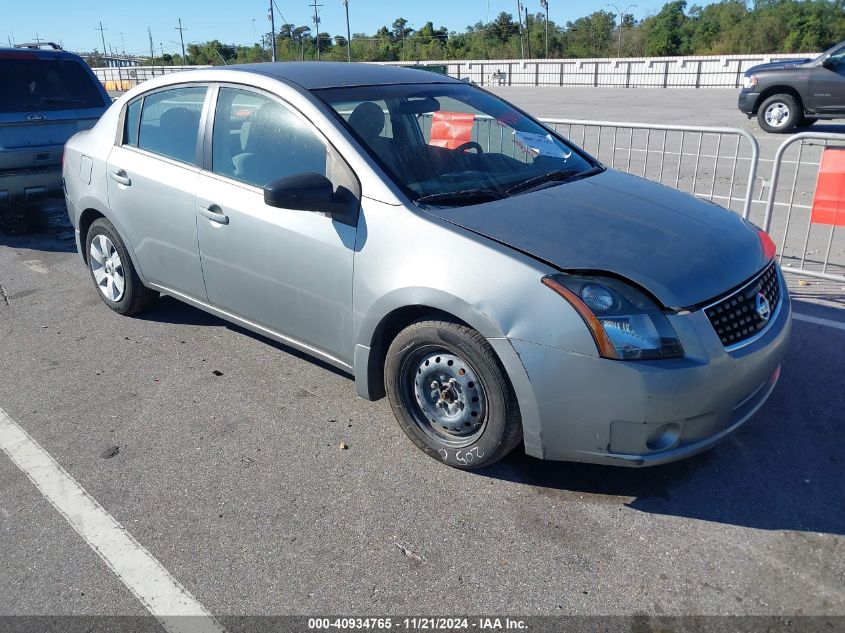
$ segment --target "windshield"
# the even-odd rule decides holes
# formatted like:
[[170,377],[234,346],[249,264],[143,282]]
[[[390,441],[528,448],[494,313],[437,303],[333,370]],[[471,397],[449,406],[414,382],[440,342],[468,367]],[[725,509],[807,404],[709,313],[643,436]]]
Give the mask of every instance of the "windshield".
[[450,205],[472,204],[511,195],[595,173],[596,164],[576,148],[552,134],[538,123],[501,99],[467,84],[419,84],[334,88],[315,91],[341,118],[369,152],[413,200],[423,203]]
[[820,62],[824,60],[827,56],[834,57],[841,57],[845,56],[845,40],[837,44],[823,52],[823,53],[813,60],[815,62]]
[[0,85],[4,86],[0,92],[0,112],[38,112],[73,109],[92,108],[101,108],[107,105],[94,79],[79,62],[72,59],[47,59],[34,57],[30,59],[11,58],[0,58]]

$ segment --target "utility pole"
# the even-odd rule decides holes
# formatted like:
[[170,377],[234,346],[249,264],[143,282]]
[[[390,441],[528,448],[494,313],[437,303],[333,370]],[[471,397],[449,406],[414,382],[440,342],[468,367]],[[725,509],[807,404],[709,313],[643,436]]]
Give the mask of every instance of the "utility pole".
[[349,15],[349,0],[343,0],[345,7],[346,16],[347,36],[347,50],[348,62],[352,62],[351,51],[351,37]]
[[318,7],[322,7],[324,5],[317,4],[317,0],[313,0],[313,5],[311,5],[314,9],[314,20],[316,32],[316,57],[317,61],[320,61],[320,19],[318,13]]
[[125,58],[126,55],[125,46],[124,33],[122,32],[120,32],[122,48],[122,53]]
[[98,30],[102,33],[101,34],[103,49],[103,54],[107,56],[108,53],[105,42],[104,35],[104,30],[108,30],[109,29],[103,27],[101,20],[99,23],[99,27],[94,30]]
[[541,7],[545,9],[545,58],[548,59],[549,55],[549,50],[548,46],[549,40],[549,7],[548,0],[540,0]]
[[150,49],[150,56],[152,71],[154,77],[154,68],[155,64],[154,47],[153,40],[150,27],[148,27],[148,33]]
[[253,44],[257,43],[256,36],[255,23],[255,19],[253,17],[252,21],[253,35]]
[[522,25],[522,8],[521,1],[517,0],[517,14],[519,25],[519,33],[521,48],[521,56],[524,60],[525,56],[525,45],[523,36]]
[[271,60],[276,63],[276,47],[275,30],[274,13],[273,4],[273,0],[270,0],[268,17],[271,23],[271,39],[272,51]]
[[528,58],[531,59],[530,38],[530,29],[528,19],[528,11],[527,6],[525,8],[524,6],[525,16],[526,38],[527,44]]
[[186,27],[182,27],[181,18],[178,18],[178,26],[174,28],[180,32],[180,36],[182,55],[182,63],[185,64],[185,59],[186,59],[184,42],[183,33],[184,30],[187,30]]
[[612,8],[616,10],[619,17],[619,27],[618,44],[617,57],[621,57],[622,39],[622,33],[624,21],[625,16],[627,11],[632,8],[636,8],[638,6],[634,4],[629,5],[622,11],[614,4],[608,2],[608,7]]

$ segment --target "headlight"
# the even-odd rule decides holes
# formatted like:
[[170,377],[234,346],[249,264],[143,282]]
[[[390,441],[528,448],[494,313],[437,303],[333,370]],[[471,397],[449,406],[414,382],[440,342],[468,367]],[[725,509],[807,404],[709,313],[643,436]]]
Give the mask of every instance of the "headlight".
[[743,88],[750,89],[756,86],[758,82],[756,75],[752,75],[748,76],[748,75],[743,77]]
[[608,277],[558,274],[544,277],[541,281],[570,302],[584,320],[591,332],[602,357],[614,359],[630,360],[662,359],[683,357],[683,350],[675,332],[665,315],[655,303],[642,292],[618,280]]

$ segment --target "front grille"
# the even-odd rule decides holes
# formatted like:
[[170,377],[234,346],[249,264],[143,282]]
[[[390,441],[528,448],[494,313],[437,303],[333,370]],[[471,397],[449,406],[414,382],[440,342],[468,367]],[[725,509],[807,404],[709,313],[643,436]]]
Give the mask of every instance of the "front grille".
[[[727,347],[736,345],[752,337],[767,326],[779,306],[781,299],[781,289],[777,269],[773,261],[766,270],[740,289],[706,308],[705,312],[723,344]],[[758,295],[762,295],[769,304],[768,318],[764,317],[758,309]]]

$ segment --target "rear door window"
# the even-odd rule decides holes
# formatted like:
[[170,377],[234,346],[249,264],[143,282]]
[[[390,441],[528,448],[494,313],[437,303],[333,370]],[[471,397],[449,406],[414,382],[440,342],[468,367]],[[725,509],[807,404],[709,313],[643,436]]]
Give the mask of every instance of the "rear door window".
[[142,149],[187,163],[195,163],[200,118],[207,90],[205,86],[192,86],[160,91],[146,96],[143,101],[139,130],[138,147]]
[[125,144],[137,147],[138,145],[139,129],[142,100],[138,99],[128,105],[126,111],[124,137],[123,142]]
[[0,113],[39,111],[40,112],[73,109],[100,108],[107,106],[96,80],[81,63],[73,59],[62,58],[56,59],[43,59],[35,57],[30,59],[22,58],[0,58]]

